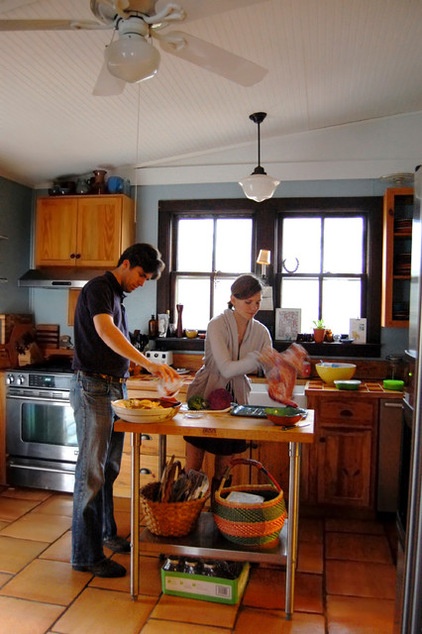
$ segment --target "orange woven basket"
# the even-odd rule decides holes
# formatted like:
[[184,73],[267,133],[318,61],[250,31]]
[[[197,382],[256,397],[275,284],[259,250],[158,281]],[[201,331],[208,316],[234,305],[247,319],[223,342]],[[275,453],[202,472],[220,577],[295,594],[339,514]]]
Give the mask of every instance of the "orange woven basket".
[[[279,541],[279,534],[282,529],[287,516],[286,506],[282,489],[275,479],[259,461],[239,458],[232,460],[231,464],[226,471],[219,488],[216,492],[212,505],[214,520],[219,530],[226,539],[235,543],[252,547],[271,547]],[[240,464],[246,464],[255,467],[267,477],[269,484],[240,485],[225,487],[225,483],[230,474],[232,467]],[[264,497],[264,502],[251,504],[228,501],[227,497],[231,491],[256,494]]]
[[140,502],[145,518],[146,525],[150,532],[158,536],[183,536],[188,534],[194,529],[200,514],[209,495],[195,500],[180,502],[160,502],[154,501],[157,493],[160,486],[160,482],[151,482],[140,489]]

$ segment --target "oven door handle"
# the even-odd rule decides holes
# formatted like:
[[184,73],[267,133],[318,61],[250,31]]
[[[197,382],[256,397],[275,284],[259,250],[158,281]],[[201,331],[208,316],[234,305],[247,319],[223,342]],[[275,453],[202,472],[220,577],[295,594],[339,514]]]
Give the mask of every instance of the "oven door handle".
[[17,400],[25,402],[34,402],[34,401],[38,402],[64,404],[69,404],[70,400],[67,392],[62,392],[65,396],[62,398],[45,397],[33,396],[8,394],[6,397],[6,401],[9,400]]

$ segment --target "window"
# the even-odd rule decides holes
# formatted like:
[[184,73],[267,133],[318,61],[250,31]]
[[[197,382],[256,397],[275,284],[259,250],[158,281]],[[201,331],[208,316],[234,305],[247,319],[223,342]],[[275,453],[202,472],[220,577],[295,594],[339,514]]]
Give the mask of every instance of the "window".
[[175,307],[177,303],[183,304],[183,327],[205,330],[210,319],[225,310],[230,297],[230,288],[237,275],[254,270],[254,212],[243,203],[230,206],[230,201],[224,201],[222,210],[219,201],[174,201],[160,203],[159,248],[167,265],[159,282],[158,311],[160,306],[160,295],[166,311],[169,307],[172,317],[175,318]]
[[210,319],[227,308],[231,285],[238,274],[251,270],[252,253],[252,218],[228,218],[212,217],[187,218],[175,217],[173,228],[177,236],[175,251],[176,266],[174,272],[175,304],[183,304],[184,326],[205,330]]
[[[237,275],[249,271],[261,272],[255,263],[259,249],[270,249],[272,254],[272,265],[267,271],[273,291],[274,308],[302,308],[302,332],[312,332],[312,321],[322,316],[335,334],[348,333],[350,317],[365,317],[367,321],[367,341],[377,345],[380,340],[382,238],[382,197],[360,198],[275,198],[259,203],[244,199],[159,201],[159,247],[167,266],[158,283],[157,312],[165,312],[169,307],[174,319],[176,302],[184,304],[183,325],[188,328],[205,329],[210,318],[226,308],[231,283]],[[274,332],[274,311],[261,311],[257,317]]]
[[323,318],[326,325],[336,334],[349,333],[349,317],[361,317],[364,293],[366,286],[366,217],[352,213],[342,216],[322,214],[309,217],[301,215],[282,218],[281,277],[281,308],[301,308],[301,331],[305,333],[311,332],[314,319]]

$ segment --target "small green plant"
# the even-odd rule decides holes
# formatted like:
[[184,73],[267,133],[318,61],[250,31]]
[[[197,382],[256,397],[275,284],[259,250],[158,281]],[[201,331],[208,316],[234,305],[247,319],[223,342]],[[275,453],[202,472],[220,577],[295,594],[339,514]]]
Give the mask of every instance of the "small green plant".
[[314,327],[317,329],[324,329],[326,328],[325,323],[323,319],[318,319],[313,321]]

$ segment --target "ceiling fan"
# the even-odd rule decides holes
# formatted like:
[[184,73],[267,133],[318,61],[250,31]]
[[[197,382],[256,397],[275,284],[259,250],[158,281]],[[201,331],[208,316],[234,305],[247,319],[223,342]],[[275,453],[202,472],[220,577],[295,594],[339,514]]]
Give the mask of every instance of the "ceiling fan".
[[[16,20],[0,19],[0,31],[61,30],[80,30],[113,29],[113,39],[104,51],[104,63],[93,91],[94,95],[106,96],[121,94],[127,82],[134,83],[153,77],[157,74],[160,61],[160,53],[153,43],[155,39],[162,50],[208,70],[243,86],[250,86],[261,81],[268,71],[255,63],[182,31],[160,32],[173,24],[179,22],[188,22],[214,15],[230,10],[243,8],[249,5],[265,2],[268,0],[181,0],[181,4],[168,2],[164,0],[90,0],[90,9],[96,20],[83,21],[46,19],[36,20]],[[114,36],[117,31],[118,38],[114,40]]]

